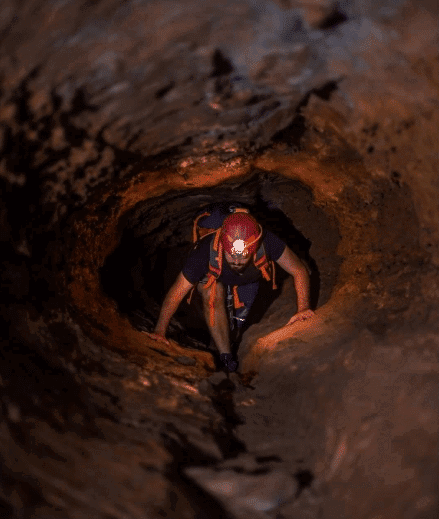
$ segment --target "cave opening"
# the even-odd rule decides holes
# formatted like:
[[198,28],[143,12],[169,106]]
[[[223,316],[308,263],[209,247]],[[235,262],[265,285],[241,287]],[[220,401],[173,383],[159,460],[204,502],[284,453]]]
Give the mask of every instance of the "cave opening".
[[[126,218],[117,247],[106,259],[100,270],[100,281],[104,293],[116,302],[118,311],[127,317],[135,328],[146,331],[152,331],[158,318],[162,301],[184,265],[192,246],[192,228],[194,218],[212,203],[237,202],[247,207],[265,230],[269,230],[283,240],[308,267],[311,280],[311,301],[314,308],[327,302],[335,285],[341,260],[336,253],[340,237],[336,222],[314,203],[312,190],[301,182],[284,177],[278,173],[255,170],[246,176],[211,187],[185,191],[172,191],[161,196],[138,203]],[[183,346],[200,349],[209,348],[210,336],[203,315],[201,296],[195,291],[190,304],[184,299],[170,323],[167,336],[173,339]],[[258,295],[249,315],[244,331],[274,311],[276,300],[286,291],[291,292],[292,305],[295,300],[295,291],[286,281],[290,276],[278,265],[276,271],[277,290],[273,290],[271,282],[261,281]]]

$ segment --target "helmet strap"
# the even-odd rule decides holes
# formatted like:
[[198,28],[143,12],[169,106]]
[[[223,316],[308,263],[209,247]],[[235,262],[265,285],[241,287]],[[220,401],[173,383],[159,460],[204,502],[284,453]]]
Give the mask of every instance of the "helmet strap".
[[261,238],[263,230],[260,224],[258,224],[260,230],[259,234],[256,239],[255,239],[251,242],[247,244],[246,243],[246,248],[248,248],[255,243]]

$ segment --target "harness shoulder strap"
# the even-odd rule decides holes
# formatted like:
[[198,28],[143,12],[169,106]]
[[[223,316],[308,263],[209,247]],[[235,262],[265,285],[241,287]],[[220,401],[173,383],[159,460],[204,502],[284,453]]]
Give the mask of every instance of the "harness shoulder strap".
[[212,274],[217,280],[220,275],[222,268],[222,247],[220,247],[219,240],[221,229],[219,228],[216,232],[214,239],[211,242],[210,246],[209,267],[209,274]]
[[217,233],[214,239],[212,240],[210,250],[210,259],[208,277],[208,282],[202,287],[205,289],[212,287],[210,292],[209,303],[209,308],[210,320],[212,327],[215,321],[214,312],[214,305],[216,289],[216,284],[222,270],[222,245],[219,241],[219,236],[221,229],[218,229]]
[[199,240],[201,236],[199,236],[198,221],[205,216],[209,216],[211,214],[208,212],[204,212],[196,217],[194,220],[193,227],[193,243],[195,243]]
[[[275,262],[271,260],[269,261],[267,257],[264,244],[262,239],[261,244],[256,253],[254,259],[254,263],[256,267],[260,270],[265,280],[269,281],[272,279],[272,287],[274,291],[277,287],[275,281]],[[272,278],[270,279],[270,269],[271,273]]]

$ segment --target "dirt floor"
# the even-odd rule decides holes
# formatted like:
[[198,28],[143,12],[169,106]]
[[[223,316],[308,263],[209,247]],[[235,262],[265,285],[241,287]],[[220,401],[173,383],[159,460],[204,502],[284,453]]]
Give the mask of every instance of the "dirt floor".
[[[438,513],[439,311],[438,13],[436,2],[384,1],[222,1],[213,5],[197,0],[137,2],[24,0],[19,7],[11,0],[0,6],[0,134],[2,153],[0,163],[0,235],[3,329],[0,352],[0,517],[10,519],[435,519]],[[233,201],[248,205],[260,224],[283,239],[309,268],[314,318],[287,326],[297,307],[294,279],[277,267],[277,289],[263,282],[237,351],[238,371],[229,375],[218,368],[217,353],[204,322],[200,296],[181,304],[168,329],[169,346],[150,339],[163,300],[192,250],[192,220],[206,204]]]

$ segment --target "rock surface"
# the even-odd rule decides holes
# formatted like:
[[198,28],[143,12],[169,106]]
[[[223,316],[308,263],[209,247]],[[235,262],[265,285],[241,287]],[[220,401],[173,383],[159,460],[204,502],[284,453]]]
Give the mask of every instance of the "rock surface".
[[231,512],[243,518],[260,517],[267,517],[265,513],[274,511],[287,502],[292,500],[297,490],[297,483],[290,475],[282,471],[276,470],[252,474],[227,470],[218,470],[201,467],[189,467],[185,472],[192,479],[214,496]]
[[[3,327],[0,352],[0,517],[15,519],[275,518],[346,519],[434,519],[437,515],[439,284],[438,128],[439,76],[437,2],[297,0],[171,1],[53,0],[4,0],[0,7],[0,187],[0,236]],[[198,210],[214,200],[247,202],[261,223],[282,238],[310,268],[315,319],[285,327],[295,310],[294,281],[277,268],[277,291],[264,283],[238,350],[239,373],[219,373],[197,293],[190,306],[183,302],[168,328],[169,346],[150,339],[164,295],[174,281],[192,245],[192,220]]]

